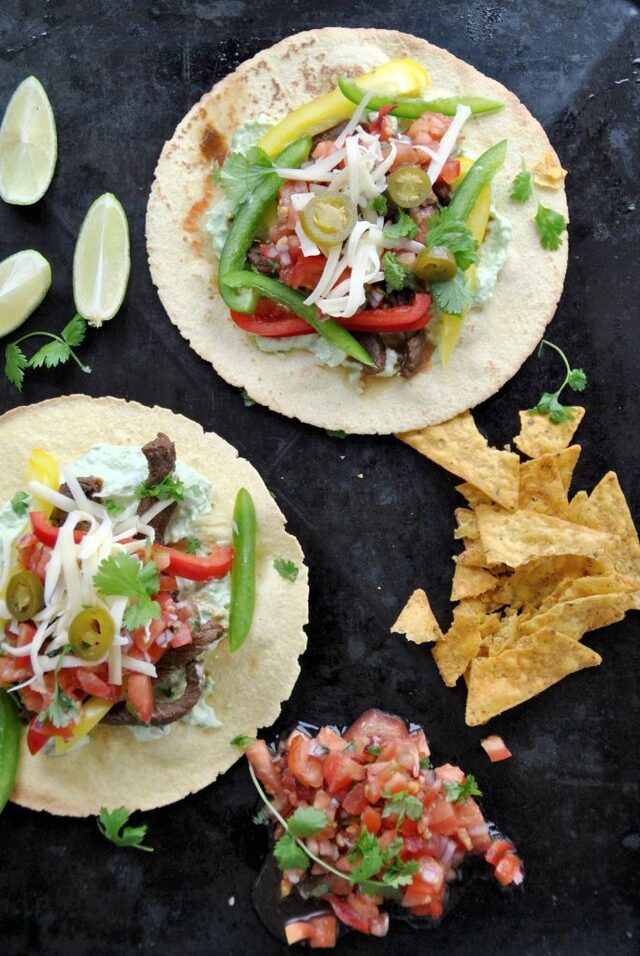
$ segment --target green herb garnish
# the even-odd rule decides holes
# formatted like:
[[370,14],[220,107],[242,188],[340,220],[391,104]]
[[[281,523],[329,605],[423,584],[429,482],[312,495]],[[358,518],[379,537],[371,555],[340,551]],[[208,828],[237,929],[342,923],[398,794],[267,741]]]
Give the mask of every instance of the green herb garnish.
[[441,312],[457,316],[463,315],[473,302],[473,297],[465,281],[464,274],[459,271],[454,277],[445,281],[431,283],[431,293],[438,308]]
[[331,437],[343,439],[346,438],[346,432],[342,430],[337,430],[325,429],[326,434]]
[[238,205],[244,202],[264,178],[265,174],[274,173],[274,163],[260,147],[252,147],[244,154],[236,152],[230,153],[225,160],[219,174],[219,181],[227,196],[234,205]]
[[553,343],[547,340],[542,340],[538,352],[538,356],[545,345],[553,349],[562,357],[566,370],[566,375],[559,389],[553,393],[544,392],[537,405],[529,410],[529,414],[546,414],[552,423],[559,423],[572,420],[573,412],[571,407],[562,405],[559,400],[560,395],[566,386],[578,392],[584,391],[587,383],[587,376],[581,368],[571,368],[565,353]]
[[10,503],[11,508],[18,517],[24,517],[28,510],[29,506],[29,496],[25,491],[20,491],[15,494]]
[[280,558],[274,560],[273,565],[274,569],[278,572],[281,577],[293,583],[297,578],[299,571],[298,566],[293,561]]
[[246,407],[250,407],[256,404],[256,402],[249,394],[245,388],[241,388],[241,393],[243,400],[243,402]]
[[414,239],[418,231],[418,226],[411,216],[406,213],[400,208],[398,211],[398,217],[395,223],[387,223],[383,229],[383,237],[390,239],[401,238],[406,237],[410,239]]
[[199,548],[201,543],[199,539],[194,538],[188,541],[186,549],[186,553],[191,554],[196,553]]
[[391,252],[387,251],[382,258],[382,264],[386,285],[386,290],[388,293],[401,290],[406,286],[413,288],[415,285],[415,276],[412,270],[406,266]]
[[124,507],[118,504],[114,499],[110,498],[102,499],[102,503],[106,509],[107,513],[111,518],[116,517],[124,511]]
[[245,750],[249,745],[255,741],[255,738],[243,735],[239,735],[230,740],[231,745],[235,746],[243,750]]
[[384,216],[388,210],[388,201],[384,195],[380,194],[373,198],[370,203],[370,207],[376,214]]
[[450,802],[465,802],[469,797],[476,796],[482,796],[482,793],[474,776],[469,774],[462,783],[451,781],[444,781],[443,786],[446,792],[446,799]]
[[459,270],[464,271],[477,261],[478,242],[474,240],[471,231],[464,222],[451,216],[446,208],[431,216],[427,223],[427,243],[431,248],[440,247],[448,249],[454,256]]
[[[71,357],[83,372],[90,373],[92,369],[82,363],[73,349],[83,342],[86,332],[86,322],[80,315],[76,315],[63,329],[60,336],[49,332],[32,332],[7,345],[5,349],[5,374],[10,381],[21,392],[26,369],[53,368],[66,363]],[[39,336],[52,340],[37,351],[31,358],[27,358],[20,346],[25,340]]]
[[540,242],[543,248],[549,250],[557,250],[561,244],[561,234],[567,227],[567,222],[561,214],[550,208],[538,204],[535,220],[540,236]]
[[59,652],[53,672],[54,678],[54,689],[52,701],[45,710],[38,715],[38,719],[42,722],[48,720],[57,728],[67,727],[79,713],[79,704],[71,698],[60,688],[58,676],[65,655],[71,652],[71,645],[65,645]]
[[169,500],[173,500],[177,502],[184,500],[185,490],[184,483],[175,474],[171,473],[157,483],[152,485],[147,482],[140,483],[136,493],[139,498],[155,498],[162,501]]
[[124,596],[133,601],[126,608],[123,619],[124,626],[129,630],[145,626],[149,621],[160,617],[160,607],[157,601],[151,600],[150,595],[157,594],[159,586],[159,572],[152,560],[144,564],[135,557],[124,552],[120,552],[103,559],[93,580],[94,585],[102,594],[110,596]]
[[386,817],[397,814],[402,821],[406,817],[415,821],[420,819],[424,812],[424,806],[418,798],[409,794],[406,790],[391,794],[382,794],[385,801],[385,806],[383,810],[382,816]]
[[516,175],[512,183],[510,193],[510,198],[515,201],[522,202],[526,202],[533,194],[532,178],[529,172],[524,169]]
[[120,807],[110,811],[102,807],[97,822],[100,831],[104,837],[120,847],[129,847],[153,853],[153,848],[142,844],[148,829],[147,824],[136,827],[125,826],[129,819],[131,814],[126,807]]

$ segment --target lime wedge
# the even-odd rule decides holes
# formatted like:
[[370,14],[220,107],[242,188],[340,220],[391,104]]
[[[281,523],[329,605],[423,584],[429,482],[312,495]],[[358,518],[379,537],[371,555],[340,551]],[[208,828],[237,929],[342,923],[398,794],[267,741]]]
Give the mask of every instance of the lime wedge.
[[0,263],[0,337],[14,330],[26,320],[42,301],[51,284],[51,269],[47,260],[36,250],[24,250],[11,255]]
[[90,325],[98,327],[115,316],[124,300],[130,269],[130,253],[128,223],[123,207],[113,194],[105,193],[92,204],[83,222],[75,248],[73,264],[73,288],[76,310]]
[[52,179],[57,159],[57,141],[54,115],[47,95],[41,84],[34,76],[29,76],[18,86],[9,102],[0,129],[0,197],[8,203],[20,205],[33,204],[43,197]]

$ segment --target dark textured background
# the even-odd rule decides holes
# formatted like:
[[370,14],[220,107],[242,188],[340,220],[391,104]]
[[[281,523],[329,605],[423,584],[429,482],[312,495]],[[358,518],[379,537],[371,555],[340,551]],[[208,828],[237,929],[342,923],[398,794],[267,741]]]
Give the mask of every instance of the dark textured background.
[[[525,891],[509,897],[490,883],[473,882],[456,910],[437,930],[418,934],[398,925],[383,942],[352,936],[340,943],[342,953],[401,954],[413,947],[436,954],[507,956],[631,954],[638,952],[638,833],[637,617],[587,637],[604,658],[601,668],[582,672],[491,724],[515,752],[513,760],[492,767],[478,744],[483,730],[464,728],[464,691],[444,688],[427,651],[388,634],[389,625],[414,586],[426,587],[443,622],[447,619],[455,494],[451,477],[392,438],[335,438],[257,407],[250,408],[190,350],[163,313],[147,272],[144,238],[145,201],[161,145],[197,97],[241,61],[293,31],[325,25],[394,27],[425,36],[510,86],[542,121],[568,170],[571,252],[565,293],[551,335],[590,376],[576,486],[590,488],[609,467],[617,469],[635,514],[640,503],[640,478],[637,467],[639,261],[638,132],[640,85],[637,8],[629,2],[447,0],[446,4],[408,0],[329,3],[159,0],[155,3],[66,0],[44,3],[9,1],[0,10],[0,110],[19,81],[34,72],[46,86],[58,121],[59,163],[51,188],[37,207],[0,207],[0,259],[26,246],[40,250],[53,263],[53,289],[24,329],[60,329],[73,313],[71,267],[74,239],[91,200],[108,189],[116,193],[128,213],[132,242],[132,277],[126,304],[113,323],[88,335],[81,355],[95,370],[87,377],[75,367],[29,375],[22,400],[29,402],[69,392],[111,394],[168,406],[221,433],[255,464],[281,505],[311,567],[311,623],[302,674],[279,727],[300,718],[348,722],[367,706],[378,705],[425,724],[436,756],[458,761],[484,785],[487,812],[515,839],[528,865]],[[0,952],[4,954],[248,954],[286,951],[262,928],[250,904],[251,887],[266,848],[266,832],[250,823],[256,799],[243,762],[211,787],[181,803],[146,814],[154,855],[117,849],[99,837],[94,822],[51,817],[8,806],[0,820]],[[561,371],[552,355],[530,359],[512,382],[478,411],[479,422],[494,443],[507,441],[517,429],[517,409],[530,406]],[[0,383],[2,411],[22,401],[6,381]]]

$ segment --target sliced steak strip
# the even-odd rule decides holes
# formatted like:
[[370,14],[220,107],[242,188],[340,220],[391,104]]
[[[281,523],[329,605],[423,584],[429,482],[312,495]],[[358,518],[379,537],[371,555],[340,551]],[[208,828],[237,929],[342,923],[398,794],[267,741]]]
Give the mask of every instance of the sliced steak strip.
[[[174,471],[176,462],[175,444],[163,433],[158,433],[157,437],[142,447],[142,451],[148,463],[148,472],[147,483],[152,486],[160,483]],[[150,525],[155,529],[157,543],[163,543],[166,528],[176,507],[176,502],[173,502],[151,520]],[[157,499],[148,497],[140,500],[137,513],[141,516]]]
[[[186,665],[186,687],[182,696],[175,700],[155,701],[151,718],[149,722],[149,726],[165,726],[177,720],[190,711],[200,698],[201,694],[200,680],[197,671],[195,661],[191,660]],[[103,719],[102,723],[119,726],[147,726],[139,721],[123,704],[115,705]]]
[[267,276],[273,276],[277,271],[277,261],[269,258],[262,254],[260,247],[261,244],[259,240],[255,240],[247,253],[247,259],[254,269],[260,273]]
[[[95,476],[78,477],[77,480],[79,484],[85,494],[90,500],[94,500],[96,496],[99,496],[103,486],[103,480]],[[63,523],[67,515],[62,509],[54,508],[50,518],[52,524],[59,525]],[[73,497],[66,482],[58,488],[59,493],[68,497]],[[83,522],[76,527],[80,530],[85,530],[89,526]]]
[[356,336],[360,343],[368,353],[375,364],[373,367],[363,365],[362,372],[366,375],[375,375],[384,370],[386,357],[386,348],[380,335],[375,333],[363,333]]
[[406,334],[405,341],[403,349],[400,353],[399,366],[401,376],[405,378],[410,378],[423,368],[428,358],[428,352],[426,339],[422,330]]

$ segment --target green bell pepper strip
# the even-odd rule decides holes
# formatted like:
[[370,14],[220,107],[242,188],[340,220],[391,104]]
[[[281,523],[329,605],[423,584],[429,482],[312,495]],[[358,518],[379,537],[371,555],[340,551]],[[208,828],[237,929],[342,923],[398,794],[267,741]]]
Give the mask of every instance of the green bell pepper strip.
[[237,651],[243,644],[250,630],[254,614],[256,591],[256,516],[254,503],[251,495],[244,487],[237,492],[234,508],[233,517],[234,528],[233,533],[234,560],[231,572],[231,591],[229,617],[229,648],[231,652]]
[[502,166],[506,154],[507,140],[502,140],[487,150],[476,159],[459,186],[453,194],[452,200],[447,208],[447,216],[465,223],[469,218],[481,191],[493,178],[498,169]]
[[[375,93],[367,102],[367,110],[377,111],[383,107],[394,103],[394,108],[390,111],[390,115],[402,118],[418,118],[425,112],[436,112],[449,116],[455,115],[458,105],[465,105],[469,107],[473,114],[478,114],[490,112],[500,109],[504,106],[503,101],[488,99],[483,97],[462,95],[425,100],[421,98],[393,98],[388,95]],[[356,104],[360,103],[368,91],[361,88],[354,79],[347,77],[339,77],[339,89],[345,97]]]
[[[251,315],[255,310],[257,299],[256,291],[247,288],[237,291],[230,288],[225,281],[226,274],[244,268],[247,252],[270,204],[275,198],[283,182],[282,178],[275,172],[265,174],[263,179],[239,208],[231,226],[220,256],[218,274],[218,287],[224,301],[230,309]],[[311,148],[311,137],[303,136],[285,148],[275,159],[275,165],[287,168],[296,168],[307,159]]]
[[303,295],[273,278],[249,271],[239,271],[228,274],[224,281],[233,289],[247,288],[259,293],[259,297],[264,297],[284,306],[304,320],[329,342],[352,358],[368,366],[374,365],[370,355],[349,331],[330,318],[322,319],[315,306],[305,304]]
[[20,740],[20,733],[18,712],[8,693],[0,690],[0,813],[9,799],[13,789],[17,770]]

